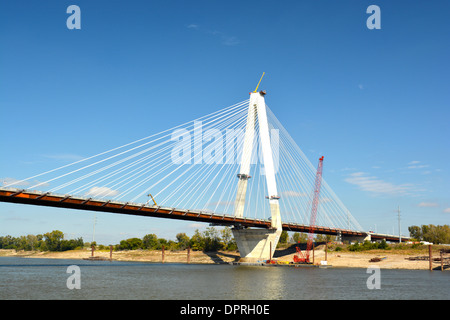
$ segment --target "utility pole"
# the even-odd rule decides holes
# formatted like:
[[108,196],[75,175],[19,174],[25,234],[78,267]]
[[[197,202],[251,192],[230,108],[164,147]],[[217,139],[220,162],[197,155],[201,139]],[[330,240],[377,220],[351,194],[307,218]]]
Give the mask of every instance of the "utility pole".
[[398,205],[398,220],[399,236],[399,243],[401,243],[401,230],[400,215],[400,210]]

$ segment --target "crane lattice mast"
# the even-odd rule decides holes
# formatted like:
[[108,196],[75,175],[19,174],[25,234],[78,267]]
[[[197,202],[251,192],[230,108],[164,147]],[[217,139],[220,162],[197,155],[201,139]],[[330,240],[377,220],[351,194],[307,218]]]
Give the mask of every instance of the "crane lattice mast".
[[[319,162],[316,175],[314,191],[313,199],[312,203],[310,221],[310,225],[307,244],[306,253],[304,257],[301,252],[297,246],[298,256],[294,256],[294,262],[304,262],[309,263],[310,252],[312,248],[313,244],[313,240],[316,220],[319,201],[320,192],[322,177],[323,165],[323,161],[324,157],[322,156],[319,160]],[[302,258],[299,257],[302,256]]]

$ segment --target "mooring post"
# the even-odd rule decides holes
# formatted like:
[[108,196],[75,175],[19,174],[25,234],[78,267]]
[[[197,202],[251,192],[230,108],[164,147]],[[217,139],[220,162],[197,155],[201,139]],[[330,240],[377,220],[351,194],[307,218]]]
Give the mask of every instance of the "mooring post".
[[312,262],[314,265],[315,261],[315,247],[314,249],[315,245],[314,247],[314,241],[312,247],[313,255],[313,259],[311,260],[313,260]]
[[162,246],[162,263],[164,263],[165,257],[165,248],[163,244]]
[[189,265],[190,261],[190,246],[188,246],[187,251],[187,262]]
[[272,261],[272,241],[270,241],[270,246],[269,259],[269,263],[273,262]]
[[325,261],[327,261],[327,241],[325,244]]
[[429,250],[429,270],[432,271],[432,249],[431,247],[433,246],[429,245],[428,244]]
[[114,246],[110,245],[110,260],[112,260],[112,257],[113,247]]
[[94,257],[95,246],[93,244],[91,247],[91,257]]
[[444,271],[443,262],[443,250],[440,251],[441,266],[441,271]]

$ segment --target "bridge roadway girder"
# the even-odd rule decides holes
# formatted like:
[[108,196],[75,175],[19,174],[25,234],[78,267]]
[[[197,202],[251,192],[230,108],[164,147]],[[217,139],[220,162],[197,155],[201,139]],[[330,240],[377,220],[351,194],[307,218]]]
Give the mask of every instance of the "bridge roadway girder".
[[[186,210],[168,207],[152,206],[144,204],[129,203],[79,197],[66,195],[60,195],[49,193],[8,188],[0,188],[0,202],[4,202],[33,205],[65,208],[81,210],[96,211],[150,217],[195,221],[222,225],[261,228],[271,229],[271,220],[256,219],[217,214],[207,212]],[[353,237],[367,236],[366,232],[316,226],[314,233],[330,235],[339,235]],[[282,223],[282,230],[297,232],[309,232],[309,226],[301,224],[289,223]],[[371,234],[372,240],[380,240],[384,238],[388,241],[398,241],[398,237],[392,236]],[[406,241],[408,238],[402,236],[402,240]]]

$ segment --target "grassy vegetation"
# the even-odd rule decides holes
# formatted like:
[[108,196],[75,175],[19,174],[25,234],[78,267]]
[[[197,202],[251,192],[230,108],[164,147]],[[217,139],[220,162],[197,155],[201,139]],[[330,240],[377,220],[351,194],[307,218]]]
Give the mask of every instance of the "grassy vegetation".
[[[328,252],[362,252],[382,254],[393,254],[416,255],[428,255],[429,251],[428,245],[423,245],[419,243],[413,244],[409,244],[401,243],[403,244],[382,242],[380,243],[372,243],[368,241],[360,244],[334,244],[328,245]],[[434,255],[439,253],[439,250],[444,249],[449,249],[449,246],[437,245],[432,245],[432,251]]]

